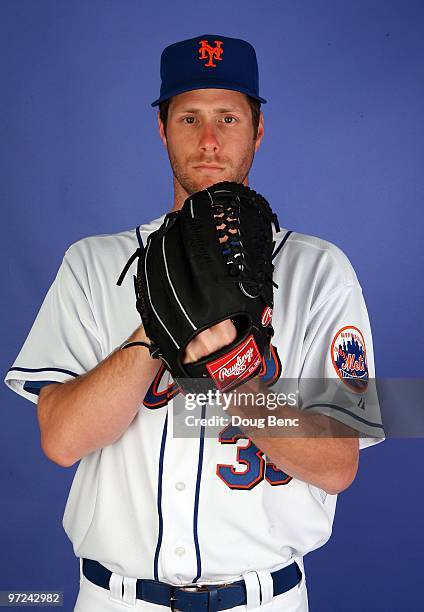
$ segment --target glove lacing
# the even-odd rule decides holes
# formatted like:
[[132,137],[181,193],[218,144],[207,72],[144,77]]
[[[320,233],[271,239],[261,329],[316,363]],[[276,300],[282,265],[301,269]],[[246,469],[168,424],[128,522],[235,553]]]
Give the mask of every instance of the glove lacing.
[[[213,202],[212,208],[222,255],[228,267],[229,276],[228,281],[238,283],[243,293],[248,297],[255,298],[259,296],[266,281],[271,283],[274,287],[279,288],[270,275],[265,273],[267,262],[266,252],[264,248],[267,238],[262,220],[259,218],[254,230],[253,241],[254,252],[252,255],[258,268],[254,271],[248,263],[240,229],[240,212],[241,204],[237,194],[235,202],[233,194],[229,203]],[[279,230],[277,217],[271,210],[267,201],[263,200],[268,207],[271,219]],[[247,205],[254,204],[262,216],[264,211],[253,198]]]

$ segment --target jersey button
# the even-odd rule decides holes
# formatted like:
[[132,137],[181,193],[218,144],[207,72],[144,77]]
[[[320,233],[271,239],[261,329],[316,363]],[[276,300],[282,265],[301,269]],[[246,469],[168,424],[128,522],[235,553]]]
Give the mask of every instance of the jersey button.
[[185,549],[182,547],[177,547],[175,550],[175,554],[179,556],[183,556],[185,553]]
[[185,489],[185,483],[180,481],[175,484],[175,488],[179,491],[181,491]]

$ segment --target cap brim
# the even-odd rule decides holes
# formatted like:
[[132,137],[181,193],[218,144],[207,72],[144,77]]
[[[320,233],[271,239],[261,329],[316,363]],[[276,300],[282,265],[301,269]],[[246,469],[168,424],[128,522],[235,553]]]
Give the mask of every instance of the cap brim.
[[264,104],[268,101],[245,88],[230,83],[224,84],[221,80],[218,84],[214,84],[209,78],[208,81],[202,82],[197,82],[192,84],[174,88],[165,93],[152,103],[151,106],[153,107],[174,96],[187,91],[191,91],[199,89],[208,89],[212,88],[217,89],[227,89],[244,93]]

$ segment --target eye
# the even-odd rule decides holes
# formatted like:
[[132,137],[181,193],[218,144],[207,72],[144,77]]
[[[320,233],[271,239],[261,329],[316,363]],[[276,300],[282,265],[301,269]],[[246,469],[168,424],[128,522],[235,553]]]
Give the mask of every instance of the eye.
[[192,124],[194,122],[194,118],[193,116],[185,116],[187,117],[183,117],[183,122],[185,122],[185,120],[193,120],[193,121],[190,121],[187,123]]
[[[231,124],[235,122],[236,122],[236,121],[235,117],[231,116],[225,116],[224,119],[224,123],[226,123],[230,125]],[[231,122],[225,121],[228,119],[232,120]]]

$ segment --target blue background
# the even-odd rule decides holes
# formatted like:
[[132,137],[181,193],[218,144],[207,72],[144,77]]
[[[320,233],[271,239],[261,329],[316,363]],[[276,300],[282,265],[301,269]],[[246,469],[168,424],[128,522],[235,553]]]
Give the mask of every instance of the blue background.
[[[156,110],[149,105],[158,96],[160,52],[169,43],[209,32],[248,39],[256,48],[260,71],[260,94],[269,101],[264,107],[265,136],[250,175],[250,184],[269,199],[285,227],[322,237],[340,246],[352,261],[362,285],[372,325],[378,376],[422,377],[423,309],[423,118],[424,3],[417,1],[350,0],[346,1],[195,1],[151,3],[132,0],[2,0],[0,4],[0,196],[3,226],[2,245],[3,277],[1,370],[5,373],[19,351],[68,245],[86,235],[120,231],[159,216],[172,206],[172,183],[168,157],[157,133]],[[423,530],[422,440],[391,440],[362,452],[359,473],[353,485],[339,497],[332,540],[306,558],[311,612],[416,610],[421,607]],[[2,413],[0,477],[2,486],[0,526],[1,558],[0,589],[64,589],[67,610],[71,610],[78,590],[79,567],[60,522],[75,468],[63,469],[48,461],[41,453],[35,407],[4,387],[0,388]]]

